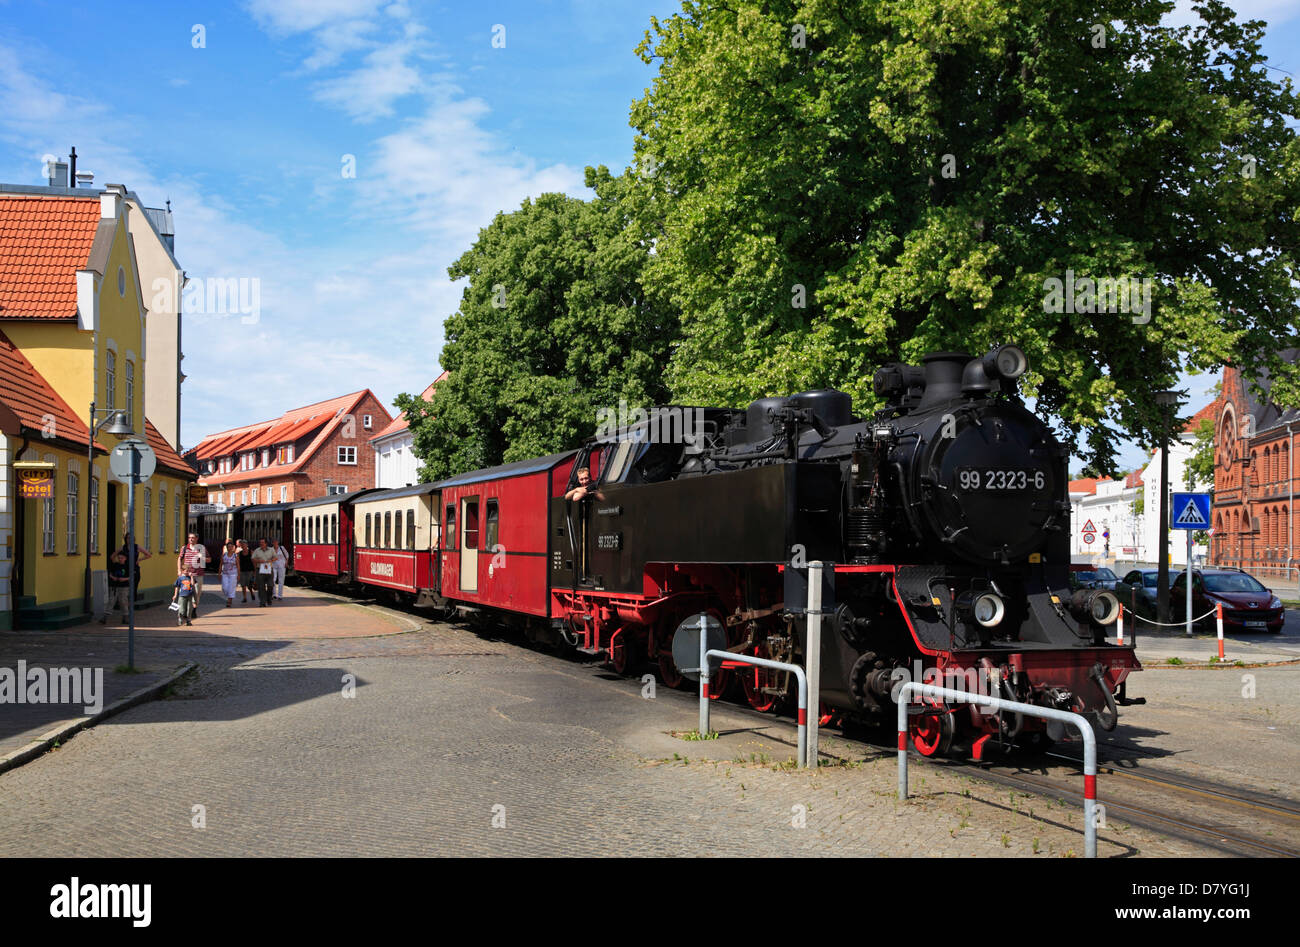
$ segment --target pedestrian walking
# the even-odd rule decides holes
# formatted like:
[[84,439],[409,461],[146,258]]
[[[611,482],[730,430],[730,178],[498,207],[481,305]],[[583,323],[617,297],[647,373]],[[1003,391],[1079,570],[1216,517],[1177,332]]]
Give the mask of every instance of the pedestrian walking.
[[178,605],[177,618],[178,625],[192,625],[192,617],[194,612],[195,588],[193,577],[185,570],[181,568],[175,581],[172,602]]
[[106,624],[109,612],[121,609],[121,624],[127,624],[128,601],[127,597],[130,586],[126,556],[120,550],[113,553],[108,564],[108,597],[104,607],[104,612],[100,619],[100,624]]
[[256,584],[259,602],[259,607],[267,607],[271,604],[272,586],[276,556],[274,551],[270,547],[264,538],[259,540],[259,547],[252,552],[251,556],[256,573]]
[[190,575],[194,584],[194,617],[198,617],[197,606],[201,599],[203,584],[203,577],[207,562],[207,552],[205,547],[199,542],[197,534],[189,534],[187,545],[183,547],[178,557],[177,569]]
[[226,600],[226,607],[231,607],[238,582],[239,559],[235,542],[231,540],[227,540],[220,564],[220,577],[223,596]]
[[134,556],[134,578],[133,591],[135,600],[139,601],[139,586],[141,578],[140,563],[152,558],[152,554],[147,550],[134,543],[131,535],[127,534],[119,551],[126,557]]
[[273,596],[275,600],[283,600],[284,584],[287,567],[288,557],[287,549],[282,545],[277,537],[273,542],[272,547],[277,556],[273,566],[273,573],[274,581]]
[[250,550],[246,542],[241,539],[237,541],[237,551],[239,567],[239,582],[241,590],[241,602],[246,603],[254,591],[253,564]]

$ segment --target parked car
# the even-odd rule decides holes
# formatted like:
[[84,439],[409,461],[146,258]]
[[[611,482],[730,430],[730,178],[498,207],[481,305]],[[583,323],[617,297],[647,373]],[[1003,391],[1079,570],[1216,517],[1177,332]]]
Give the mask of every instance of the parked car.
[[[1159,569],[1134,569],[1125,574],[1114,588],[1115,594],[1128,609],[1143,617],[1152,619],[1156,617],[1158,592],[1157,584]],[[1182,570],[1169,570],[1169,580],[1171,587]]]
[[[1280,599],[1256,579],[1240,569],[1212,568],[1193,571],[1192,608],[1194,617],[1213,610],[1217,604],[1223,603],[1225,631],[1261,631],[1280,632],[1285,622],[1285,610]],[[1184,612],[1178,605],[1186,598],[1186,575],[1180,575],[1171,592],[1171,602],[1176,616]],[[1216,618],[1212,615],[1202,621],[1205,627],[1214,628]]]
[[1116,574],[1107,567],[1096,567],[1085,564],[1072,564],[1070,571],[1070,584],[1073,589],[1104,589],[1113,590],[1118,580]]

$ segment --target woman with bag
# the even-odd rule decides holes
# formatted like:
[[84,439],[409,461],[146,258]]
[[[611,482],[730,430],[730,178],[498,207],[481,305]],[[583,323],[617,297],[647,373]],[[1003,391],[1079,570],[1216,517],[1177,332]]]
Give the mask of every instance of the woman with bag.
[[237,548],[233,540],[228,540],[221,558],[220,570],[221,584],[223,596],[226,597],[226,606],[231,608],[238,581],[239,557],[236,552]]

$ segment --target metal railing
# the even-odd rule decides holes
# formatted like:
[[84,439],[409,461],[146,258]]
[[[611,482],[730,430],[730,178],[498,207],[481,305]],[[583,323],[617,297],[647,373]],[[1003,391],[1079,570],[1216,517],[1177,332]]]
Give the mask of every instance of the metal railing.
[[699,734],[705,738],[710,732],[709,668],[711,660],[734,662],[790,672],[795,675],[798,683],[797,764],[800,768],[815,766],[815,759],[809,760],[808,726],[807,721],[808,691],[807,679],[803,669],[795,665],[749,655],[739,654],[721,650],[707,650],[706,636],[702,627],[701,633]]
[[1090,723],[1080,714],[915,682],[902,684],[897,697],[898,753],[898,798],[905,801],[908,797],[908,775],[907,752],[909,698],[912,694],[978,704],[984,707],[1009,710],[1021,714],[1073,724],[1080,730],[1084,744],[1084,809],[1085,857],[1095,858],[1097,850],[1096,831],[1096,787],[1097,759],[1095,734]]

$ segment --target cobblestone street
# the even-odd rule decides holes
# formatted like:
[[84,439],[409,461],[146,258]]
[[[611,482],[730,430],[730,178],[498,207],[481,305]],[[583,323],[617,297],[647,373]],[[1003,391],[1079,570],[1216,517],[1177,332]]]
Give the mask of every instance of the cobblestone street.
[[[192,631],[238,625],[238,633],[143,635],[140,652],[148,662],[198,661],[200,668],[171,697],[125,711],[25,766],[0,775],[0,854],[9,855],[685,855],[1081,855],[1080,811],[919,763],[913,769],[913,800],[896,802],[894,756],[826,735],[822,748],[848,760],[811,774],[791,769],[793,726],[732,707],[714,707],[718,741],[688,742],[670,733],[694,728],[697,706],[691,695],[660,689],[644,700],[642,683],[451,626],[297,591],[281,610],[211,611]],[[1187,855],[1196,848],[1114,823],[1101,834],[1100,855]],[[340,636],[349,621],[358,635]]]

